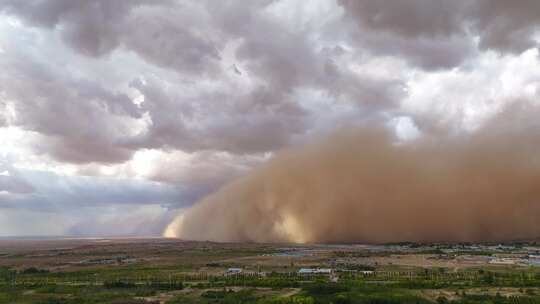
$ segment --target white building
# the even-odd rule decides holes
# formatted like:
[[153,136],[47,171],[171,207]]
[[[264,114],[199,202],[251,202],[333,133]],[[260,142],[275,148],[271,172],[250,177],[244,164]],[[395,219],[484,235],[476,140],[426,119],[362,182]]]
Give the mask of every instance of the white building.
[[238,274],[242,273],[242,268],[229,268],[226,273],[227,274]]
[[508,258],[492,258],[494,259],[490,259],[488,263],[490,264],[505,265],[514,265],[518,262],[514,259]]
[[328,275],[332,273],[332,269],[326,268],[301,268],[298,272],[298,274],[326,274]]

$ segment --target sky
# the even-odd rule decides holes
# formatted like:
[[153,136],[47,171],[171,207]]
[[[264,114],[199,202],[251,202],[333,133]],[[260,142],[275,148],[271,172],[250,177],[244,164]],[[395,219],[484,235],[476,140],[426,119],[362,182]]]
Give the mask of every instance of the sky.
[[[411,141],[436,131],[457,135],[476,133],[510,108],[524,108],[526,113],[537,113],[540,99],[540,1],[534,0],[387,0],[266,0],[256,1],[114,0],[0,0],[0,236],[56,235],[83,236],[160,236],[174,218],[209,194],[271,159],[276,153],[324,137],[339,129],[381,124],[402,141]],[[536,115],[530,114],[523,120],[512,120],[534,123]]]

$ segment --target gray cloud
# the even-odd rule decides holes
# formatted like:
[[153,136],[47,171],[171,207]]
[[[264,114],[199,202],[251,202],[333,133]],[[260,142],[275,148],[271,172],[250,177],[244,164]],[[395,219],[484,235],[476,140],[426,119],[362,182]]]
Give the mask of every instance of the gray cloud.
[[[112,206],[105,208],[85,208],[85,212],[88,212],[87,216],[81,216],[78,220],[66,227],[65,234],[69,235],[78,236],[153,236],[160,234],[172,218],[172,213],[165,211],[154,205],[147,206],[133,205],[127,206]],[[128,207],[130,212],[125,211]],[[76,218],[81,215],[75,214]]]
[[345,10],[345,14],[358,25],[358,32],[352,34],[359,45],[372,51],[405,58],[412,64],[428,69],[448,68],[458,66],[474,54],[474,38],[478,36],[480,49],[490,49],[503,53],[519,53],[538,45],[534,40],[534,34],[538,32],[540,24],[535,12],[540,9],[539,2],[526,0],[517,2],[480,0],[470,1],[426,1],[422,0],[388,1],[358,1],[340,0],[340,4]]
[[145,204],[180,205],[185,202],[182,198],[182,193],[181,189],[173,186],[152,182],[141,181],[102,177],[78,176],[64,176],[45,171],[11,170],[19,180],[24,182],[31,191],[18,192],[23,196],[4,197],[2,201],[2,207],[52,209],[62,210],[96,205],[121,204]]
[[[399,79],[382,79],[366,74],[358,77],[345,66],[329,65],[330,58],[317,48],[317,41],[310,38],[306,33],[283,26],[280,21],[262,11],[272,1],[247,4],[237,1],[219,4],[184,2],[132,2],[122,1],[112,4],[106,1],[86,2],[82,3],[58,0],[49,3],[38,1],[25,2],[3,1],[4,12],[18,16],[30,24],[58,32],[64,41],[76,51],[86,56],[101,57],[115,49],[132,51],[148,63],[178,72],[180,79],[188,79],[197,87],[197,80],[242,77],[260,82],[252,89],[236,93],[232,87],[218,88],[208,92],[202,88],[198,94],[188,96],[179,90],[169,87],[179,79],[157,76],[155,81],[146,82],[127,80],[146,98],[140,109],[122,93],[112,91],[88,80],[51,74],[49,66],[23,61],[18,66],[12,62],[6,64],[11,70],[6,79],[17,73],[28,79],[18,85],[26,88],[15,92],[9,84],[11,97],[17,101],[17,110],[22,113],[16,124],[48,136],[36,148],[61,160],[75,163],[94,162],[121,162],[129,159],[134,151],[142,147],[182,149],[186,151],[209,150],[222,150],[238,153],[257,153],[279,149],[289,144],[292,138],[309,131],[308,112],[296,101],[298,88],[316,88],[360,106],[365,114],[397,105],[402,94],[400,89],[403,85]],[[240,41],[234,55],[244,75],[228,74],[218,66],[224,46],[232,41]],[[127,129],[146,112],[152,123],[138,134],[131,134]],[[71,106],[75,99],[88,100],[75,107]],[[40,102],[35,102],[33,96],[40,96]],[[101,128],[94,128],[92,124],[98,124]]]
[[441,37],[437,36],[433,37],[427,36],[412,37],[400,36],[393,33],[383,32],[381,33],[377,32],[362,31],[352,34],[359,48],[365,48],[374,54],[392,56],[399,58],[404,58],[407,62],[413,66],[429,70],[447,69],[459,66],[471,57],[477,54],[473,41],[467,37],[456,35],[445,37]]
[[36,143],[36,149],[42,153],[48,153],[60,160],[77,163],[95,161],[107,163],[123,161],[131,157],[132,152],[122,147],[119,143],[120,139],[130,134],[133,123],[141,117],[141,112],[126,94],[103,86],[98,79],[90,79],[80,76],[76,76],[69,65],[59,66],[45,58],[41,52],[55,53],[54,49],[42,49],[39,44],[25,46],[24,39],[30,38],[21,35],[8,46],[0,61],[0,66],[4,72],[0,76],[0,88],[6,100],[11,102],[16,115],[10,120],[10,124],[42,135],[44,140]]
[[[340,0],[339,3],[346,9],[346,13],[351,14],[361,26],[381,31],[391,32],[408,37],[414,38],[421,37],[447,37],[464,31],[464,25],[462,22],[461,15],[467,7],[467,1],[440,1],[418,0],[404,0],[376,1],[362,0],[358,1],[350,0]],[[469,1],[470,4],[475,1]]]
[[[13,234],[26,234],[39,235],[49,233],[75,235],[155,235],[161,233],[171,219],[173,210],[190,204],[195,194],[196,189],[147,181],[89,176],[67,176],[45,171],[27,170],[9,168],[10,176],[0,176],[0,213],[7,215],[11,214],[11,219],[4,219],[0,215],[0,235]],[[49,218],[55,218],[54,227],[46,228],[51,224]],[[28,218],[33,218],[32,224],[28,224]]]
[[337,66],[330,57],[325,66],[325,78],[322,80],[327,89],[329,94],[339,99],[344,99],[358,105],[361,108],[368,113],[372,114],[382,110],[394,110],[402,99],[406,96],[406,85],[400,78],[383,78],[373,77],[367,74],[352,73],[349,69]]
[[229,153],[204,151],[190,156],[189,162],[185,160],[186,155],[182,154],[173,154],[166,159],[160,161],[150,174],[150,179],[170,184],[180,185],[185,189],[189,189],[188,193],[189,197],[186,201],[195,202],[208,193],[215,191],[229,180],[241,176],[267,159],[264,155],[237,155]]
[[135,52],[149,62],[162,66],[188,72],[204,72],[219,59],[218,45],[209,37],[205,37],[205,31],[201,28],[196,27],[205,24],[199,21],[204,18],[205,12],[195,3],[175,1],[146,1],[142,0],[132,1],[123,0],[110,2],[105,0],[91,1],[78,0],[74,1],[59,0],[47,1],[34,0],[22,2],[18,1],[5,0],[0,3],[5,13],[17,15],[31,25],[44,27],[57,31],[65,42],[79,52],[88,56],[97,57],[105,55],[117,48],[125,48]]
[[480,47],[487,49],[494,49],[503,52],[509,52],[518,53],[523,51],[532,47],[538,47],[538,42],[535,42],[533,35],[540,30],[540,21],[537,13],[540,9],[540,2],[532,0],[523,0],[510,2],[502,0],[480,0],[478,4],[468,11],[467,16],[480,37]]
[[122,18],[135,6],[140,5],[141,1],[75,1],[65,0],[43,1],[20,1],[4,0],[0,3],[5,12],[19,16],[32,25],[45,27],[59,30],[63,39],[80,52],[92,56],[98,56],[109,52],[121,43],[117,34],[122,23]]
[[[181,72],[192,73],[204,73],[209,77],[214,77],[221,72],[218,64],[220,60],[220,51],[223,47],[223,41],[218,37],[222,34],[218,29],[209,27],[207,23],[210,17],[206,11],[194,2],[162,7],[153,7],[136,10],[127,18],[123,35],[123,46],[128,49],[134,51],[147,61],[166,68],[171,68]],[[134,32],[132,28],[140,29]]]
[[0,175],[0,191],[4,191],[9,193],[18,194],[23,194],[30,193],[34,191],[34,187],[25,180],[19,176],[12,176],[10,172],[6,170],[6,175]]
[[305,116],[306,112],[302,107],[293,101],[291,96],[276,93],[264,88],[258,88],[253,91],[242,94],[204,93],[195,97],[185,97],[172,90],[167,93],[157,81],[148,81],[145,85],[140,81],[131,82],[132,87],[137,89],[146,97],[142,109],[147,111],[153,122],[147,131],[131,141],[131,145],[157,148],[162,147],[180,149],[186,151],[209,150],[221,150],[239,153],[253,153],[262,152],[279,148],[287,144],[290,136],[295,133],[302,133],[306,128]]
[[[323,31],[318,32],[311,27],[291,28],[264,11],[273,1],[263,1],[247,4],[242,1],[213,2],[167,1],[154,2],[142,1],[15,1],[5,0],[0,3],[4,13],[20,17],[28,24],[57,32],[65,43],[81,54],[92,57],[103,57],[114,50],[133,52],[147,63],[178,72],[181,78],[162,79],[146,84],[136,81],[130,83],[146,97],[140,109],[127,96],[89,80],[51,74],[52,67],[36,64],[7,62],[6,81],[17,73],[27,78],[22,82],[9,85],[11,91],[17,84],[21,89],[11,93],[21,114],[17,124],[47,136],[47,142],[36,145],[41,151],[49,151],[59,159],[71,162],[119,162],[129,159],[133,152],[142,147],[182,149],[187,151],[208,150],[223,150],[239,153],[256,153],[278,149],[289,144],[292,137],[309,132],[310,126],[305,109],[295,100],[297,89],[311,88],[324,91],[335,98],[358,104],[364,114],[395,109],[406,94],[404,79],[375,76],[369,72],[360,75],[350,70],[350,65],[336,60],[346,52],[337,44],[332,47],[342,52],[327,53],[320,43],[340,28],[346,28],[352,19],[360,29],[342,37],[343,43],[354,47],[351,54],[365,50],[372,52],[371,56],[386,55],[404,58],[415,66],[431,69],[456,67],[476,52],[470,35],[479,35],[481,44],[494,44],[481,41],[506,41],[505,34],[523,32],[525,36],[515,35],[520,41],[531,38],[536,22],[528,12],[534,11],[534,1],[520,6],[505,7],[499,0],[494,8],[487,8],[486,1],[437,3],[432,1],[338,1],[345,10],[345,19],[336,21]],[[201,80],[246,77],[261,83],[249,92],[235,93],[230,88],[201,89],[199,94],[187,96],[178,90],[166,88],[186,77],[195,85]],[[243,70],[242,75],[231,75],[219,67],[224,47],[233,41],[237,42],[234,66]],[[139,119],[144,112],[149,114],[152,123],[139,134],[128,134],[123,117]],[[73,102],[49,102],[53,100],[69,101],[75,99],[89,100],[76,107],[67,106]],[[495,12],[502,12],[505,21],[494,23]],[[100,124],[100,131],[94,130],[92,124]],[[40,96],[41,102],[36,102],[34,96]],[[61,82],[60,88],[53,87]]]
[[8,121],[7,104],[5,101],[1,100],[0,101],[0,127],[3,127],[7,125]]

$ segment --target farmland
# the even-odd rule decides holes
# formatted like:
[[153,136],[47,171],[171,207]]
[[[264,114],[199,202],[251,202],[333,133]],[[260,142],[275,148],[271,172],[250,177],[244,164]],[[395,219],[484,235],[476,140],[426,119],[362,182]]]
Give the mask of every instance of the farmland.
[[[310,245],[192,242],[170,239],[154,238],[150,239],[110,239],[0,240],[0,303],[325,303],[540,303],[540,268],[537,264],[538,244],[533,242],[502,244],[418,244],[410,243],[375,245],[343,244],[316,244]],[[328,272],[316,272],[325,268]]]

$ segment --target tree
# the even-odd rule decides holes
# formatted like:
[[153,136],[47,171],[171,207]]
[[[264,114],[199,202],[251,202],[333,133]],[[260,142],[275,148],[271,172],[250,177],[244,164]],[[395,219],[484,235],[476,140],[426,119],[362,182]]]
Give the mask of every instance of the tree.
[[441,295],[442,296],[437,297],[436,301],[437,301],[438,304],[445,304],[449,303],[448,299],[445,297]]

